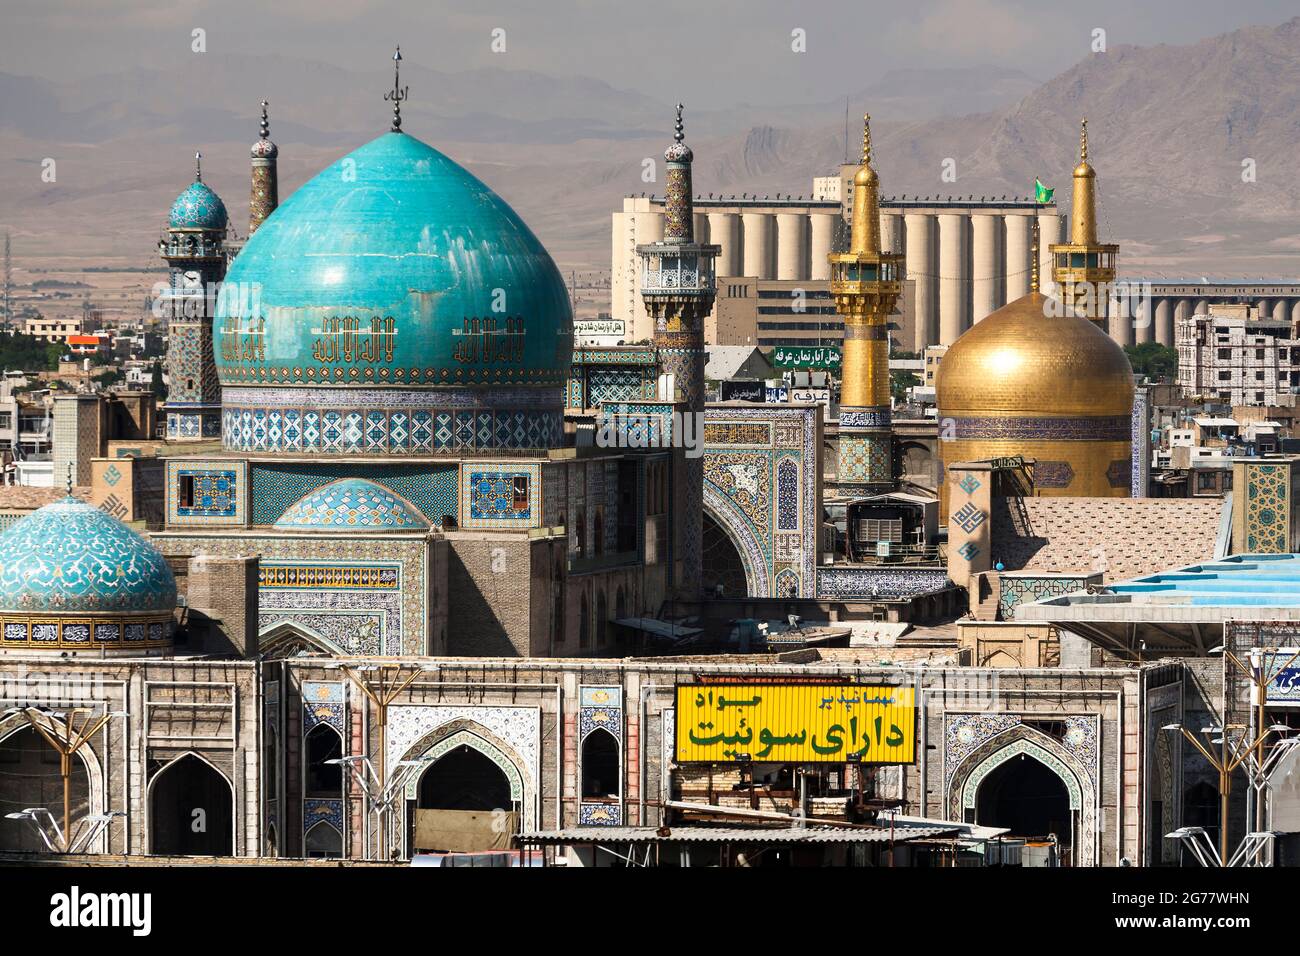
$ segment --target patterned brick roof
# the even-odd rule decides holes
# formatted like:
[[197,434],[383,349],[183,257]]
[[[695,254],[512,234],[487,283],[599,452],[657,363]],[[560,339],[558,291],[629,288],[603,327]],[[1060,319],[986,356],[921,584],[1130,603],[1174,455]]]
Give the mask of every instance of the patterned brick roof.
[[1103,571],[1105,584],[1212,558],[1225,502],[1221,499],[1128,499],[1043,497],[999,500],[994,509],[992,561],[1001,561],[1007,570],[1034,570],[1060,572]]
[[[67,493],[63,485],[59,483],[58,487],[39,487],[15,485],[0,485],[0,511],[32,511],[65,498]],[[73,495],[83,500],[89,499],[90,486],[80,486],[73,489]]]

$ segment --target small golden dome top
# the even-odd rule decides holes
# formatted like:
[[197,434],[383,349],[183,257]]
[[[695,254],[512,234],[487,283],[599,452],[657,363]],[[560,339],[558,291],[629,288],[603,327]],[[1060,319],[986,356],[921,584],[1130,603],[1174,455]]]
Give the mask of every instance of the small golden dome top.
[[1073,314],[1061,316],[1044,314],[1050,299],[1035,291],[1000,308],[967,330],[946,352],[940,364],[937,386],[938,417],[963,417],[1027,418],[1130,415],[1134,396],[1133,373],[1123,349],[1093,323]]
[[873,168],[868,165],[862,165],[858,170],[854,178],[854,182],[856,186],[869,185],[878,183],[878,177]]

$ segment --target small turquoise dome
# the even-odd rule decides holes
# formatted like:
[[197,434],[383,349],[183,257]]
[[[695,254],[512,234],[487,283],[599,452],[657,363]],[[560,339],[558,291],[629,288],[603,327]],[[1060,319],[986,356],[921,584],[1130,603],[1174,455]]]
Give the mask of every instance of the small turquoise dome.
[[426,531],[430,524],[408,503],[383,487],[362,479],[344,479],[324,486],[308,494],[288,508],[273,527],[282,530]]
[[0,613],[25,612],[170,612],[176,608],[177,591],[174,576],[161,552],[126,525],[102,511],[75,498],[69,497],[41,508],[17,522],[0,535]]
[[301,186],[256,231],[229,269],[217,306],[218,367],[222,385],[367,386],[562,385],[571,367],[572,315],[566,286],[551,256],[511,207],[478,179],[443,154],[409,134],[389,132],[354,151]]
[[172,205],[169,216],[168,225],[170,229],[190,229],[220,231],[224,232],[227,226],[228,216],[223,202],[212,189],[200,181],[195,181],[180,194]]

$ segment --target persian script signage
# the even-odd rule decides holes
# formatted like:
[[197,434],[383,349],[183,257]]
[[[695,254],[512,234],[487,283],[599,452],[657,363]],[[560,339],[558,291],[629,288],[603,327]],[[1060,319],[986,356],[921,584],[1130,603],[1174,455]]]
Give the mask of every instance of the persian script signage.
[[1267,696],[1266,701],[1269,706],[1300,706],[1300,651],[1291,647],[1264,654],[1263,661],[1263,672],[1267,679]]
[[676,687],[676,762],[718,763],[749,759],[756,762],[909,764],[915,761],[916,713],[914,688],[857,684],[683,684]]
[[771,361],[774,368],[786,369],[795,368],[837,369],[841,368],[841,351],[840,347],[805,346],[801,347],[776,347],[771,354]]
[[621,320],[573,320],[573,332],[575,337],[604,336],[614,336],[623,337],[625,333],[625,323]]
[[761,403],[765,401],[765,385],[762,381],[739,380],[725,380],[720,383],[721,401],[743,401]]

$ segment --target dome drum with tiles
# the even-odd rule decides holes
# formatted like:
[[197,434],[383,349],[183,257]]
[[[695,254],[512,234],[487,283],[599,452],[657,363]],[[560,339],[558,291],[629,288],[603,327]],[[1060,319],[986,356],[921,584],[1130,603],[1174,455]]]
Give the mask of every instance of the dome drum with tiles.
[[84,650],[131,653],[170,646],[177,591],[175,579],[163,555],[134,531],[107,514],[75,498],[68,497],[39,509],[0,534],[0,648],[7,650]]
[[227,450],[246,452],[418,454],[467,453],[483,450],[537,451],[563,443],[563,386],[571,366],[572,318],[566,286],[549,254],[515,212],[485,185],[441,153],[405,133],[387,133],[350,154],[302,186],[259,227],[231,267],[218,300],[215,324],[217,365],[224,391],[223,431]]

